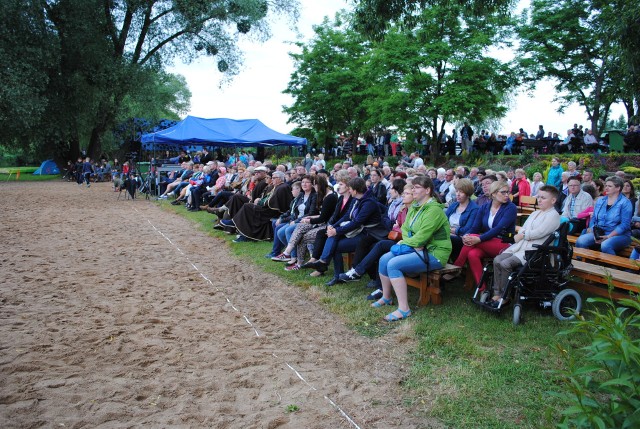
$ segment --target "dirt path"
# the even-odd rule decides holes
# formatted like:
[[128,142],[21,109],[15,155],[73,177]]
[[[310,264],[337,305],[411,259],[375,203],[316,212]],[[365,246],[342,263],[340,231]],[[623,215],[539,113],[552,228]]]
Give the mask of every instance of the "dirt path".
[[[364,339],[345,328],[343,322],[309,299],[303,292],[230,256],[224,243],[195,230],[184,218],[162,211],[153,203],[144,200],[118,201],[108,184],[94,184],[90,189],[67,183],[0,183],[1,284],[0,293],[0,421],[3,427],[195,427],[240,428],[433,427],[437,424],[415,416],[403,407],[398,384],[405,369],[391,356],[403,354],[389,337],[378,340]],[[300,408],[295,412],[285,412],[290,404]]]

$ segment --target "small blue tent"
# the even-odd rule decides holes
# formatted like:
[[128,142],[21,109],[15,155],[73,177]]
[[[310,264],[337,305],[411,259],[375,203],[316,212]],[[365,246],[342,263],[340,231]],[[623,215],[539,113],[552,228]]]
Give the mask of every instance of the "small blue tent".
[[33,174],[36,175],[55,175],[60,174],[60,170],[59,169],[53,160],[45,160],[41,165]]
[[154,133],[144,134],[141,139],[144,150],[149,150],[159,146],[173,146],[182,147],[188,145],[208,145],[220,147],[247,146],[262,146],[266,147],[281,146],[306,146],[307,139],[279,133],[269,128],[257,119],[237,120],[223,118],[205,119],[192,116],[188,116],[183,120],[169,128]]

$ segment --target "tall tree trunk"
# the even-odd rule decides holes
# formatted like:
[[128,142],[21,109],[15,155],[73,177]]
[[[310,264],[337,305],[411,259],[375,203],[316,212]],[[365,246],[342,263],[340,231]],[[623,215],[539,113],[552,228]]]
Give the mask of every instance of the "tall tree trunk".
[[440,153],[440,143],[438,137],[437,116],[432,118],[432,124],[431,129],[432,133],[431,152],[431,163],[434,164],[437,162],[438,157]]
[[[102,154],[102,144],[103,138],[106,132],[114,127],[118,111],[124,98],[124,91],[121,90],[101,101],[96,116],[96,121],[91,133],[89,144],[87,151],[87,155],[93,159],[98,159]],[[124,88],[124,84],[118,85],[120,88]]]
[[634,99],[623,98],[622,102],[625,108],[627,117],[627,126],[631,123],[635,113],[634,108]]

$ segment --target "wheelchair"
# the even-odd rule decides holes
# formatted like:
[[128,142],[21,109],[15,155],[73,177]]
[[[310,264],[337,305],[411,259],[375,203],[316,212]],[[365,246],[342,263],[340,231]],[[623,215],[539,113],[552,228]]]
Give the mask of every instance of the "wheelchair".
[[513,324],[518,325],[523,321],[522,306],[526,303],[537,303],[539,307],[546,309],[551,308],[553,314],[559,321],[567,321],[575,319],[576,315],[580,313],[582,306],[582,300],[580,294],[574,290],[567,287],[572,266],[571,262],[573,250],[567,239],[569,224],[565,222],[540,245],[534,245],[534,249],[526,252],[525,256],[526,264],[509,275],[507,285],[497,306],[489,305],[491,301],[491,287],[493,283],[493,262],[484,266],[482,276],[477,286],[472,299],[473,303],[490,312],[499,313],[504,309],[503,303],[510,299],[513,304]]

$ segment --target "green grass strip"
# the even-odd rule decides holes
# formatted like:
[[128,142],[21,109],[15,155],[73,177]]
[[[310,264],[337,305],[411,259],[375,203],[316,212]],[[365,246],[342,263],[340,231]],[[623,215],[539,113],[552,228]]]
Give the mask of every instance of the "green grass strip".
[[[568,326],[552,317],[550,310],[524,307],[525,325],[513,326],[511,322],[511,307],[499,316],[481,310],[471,303],[471,292],[463,289],[461,280],[446,286],[442,305],[419,308],[415,307],[418,297],[417,289],[409,288],[413,314],[411,321],[413,332],[397,331],[417,342],[408,360],[413,363],[407,380],[400,380],[405,393],[405,403],[413,410],[439,419],[449,428],[550,428],[558,421],[560,412],[567,405],[547,394],[558,383],[554,371],[564,365],[556,348],[560,339],[555,335]],[[307,290],[312,297],[320,301],[332,312],[341,317],[350,328],[362,335],[370,337],[386,336],[394,329],[404,329],[405,323],[389,324],[381,321],[382,316],[391,309],[372,309],[364,297],[371,291],[364,287],[368,279],[329,288],[323,284],[331,278],[331,269],[324,277],[311,278],[308,270],[286,272],[283,265],[262,257],[271,251],[271,243],[264,242],[242,243],[230,243],[235,236],[211,229],[216,216],[203,212],[188,213],[183,206],[173,206],[164,202],[162,208],[179,214],[194,222],[209,235],[226,240],[233,254],[256,264],[263,270],[277,275],[287,282]],[[585,344],[578,339],[573,338],[575,348]],[[401,341],[403,335],[394,337],[393,341]]]

